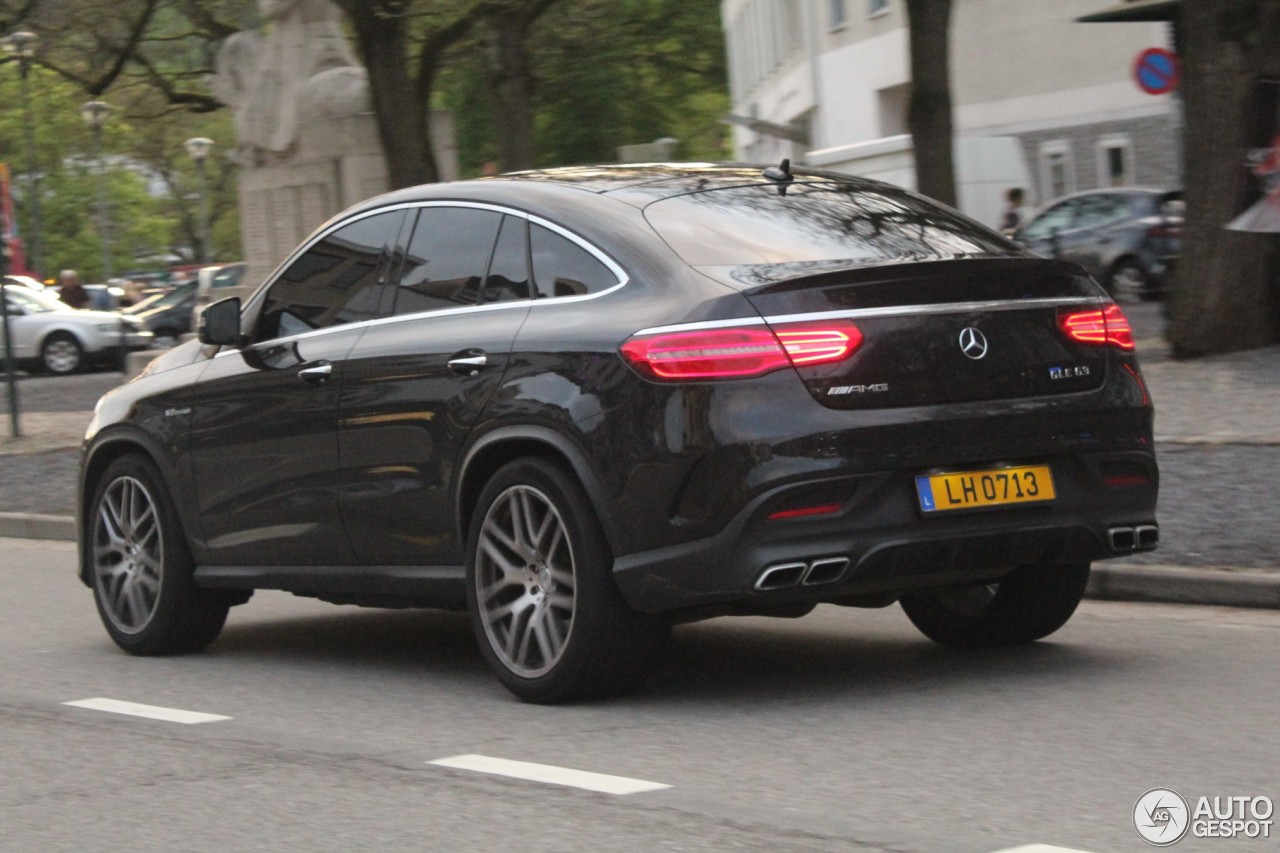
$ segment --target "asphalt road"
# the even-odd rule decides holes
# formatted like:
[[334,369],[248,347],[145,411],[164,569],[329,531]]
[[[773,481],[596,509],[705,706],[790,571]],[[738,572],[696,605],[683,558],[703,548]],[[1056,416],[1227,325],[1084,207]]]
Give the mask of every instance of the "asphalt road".
[[[1097,853],[1148,850],[1131,825],[1135,800],[1151,787],[1168,786],[1186,796],[1280,796],[1276,758],[1280,613],[1089,602],[1053,642],[997,652],[959,653],[930,645],[897,610],[867,611],[824,607],[802,620],[725,619],[678,628],[669,661],[638,693],[609,703],[553,709],[523,705],[510,698],[486,672],[460,614],[359,610],[264,592],[233,613],[224,635],[205,654],[169,659],[133,659],[115,650],[99,624],[88,592],[73,579],[70,544],[0,539],[0,577],[6,582],[0,638],[0,851],[451,850],[910,851],[984,853],[1038,843]],[[435,765],[434,760],[474,754],[669,785],[622,796]],[[184,724],[64,705],[97,697],[228,717],[208,723]],[[1276,848],[1272,841],[1186,839],[1174,849],[1234,852]]]

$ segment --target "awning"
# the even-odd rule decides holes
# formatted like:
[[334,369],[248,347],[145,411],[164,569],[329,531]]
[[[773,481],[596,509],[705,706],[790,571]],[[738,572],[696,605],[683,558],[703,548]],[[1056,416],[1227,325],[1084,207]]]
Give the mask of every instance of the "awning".
[[1183,0],[1129,0],[1104,10],[1077,18],[1078,22],[1137,22],[1170,21],[1176,20]]

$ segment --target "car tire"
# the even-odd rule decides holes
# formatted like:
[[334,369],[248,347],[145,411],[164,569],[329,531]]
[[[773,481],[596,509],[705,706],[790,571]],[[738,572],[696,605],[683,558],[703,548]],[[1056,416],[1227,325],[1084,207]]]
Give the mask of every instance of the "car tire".
[[40,364],[46,372],[56,375],[67,375],[75,373],[83,366],[84,352],[79,340],[72,334],[65,332],[56,332],[46,337],[40,347]]
[[1052,634],[1068,621],[1082,599],[1089,576],[1090,562],[1064,564],[1043,564],[1023,566],[996,582],[920,592],[902,596],[900,603],[912,623],[926,636],[939,644],[957,647],[993,647],[1028,643]]
[[624,601],[611,576],[612,557],[601,527],[580,484],[559,466],[537,457],[510,462],[495,473],[481,492],[471,520],[467,551],[467,597],[473,630],[485,660],[506,688],[525,702],[552,704],[617,695],[634,686],[659,658],[672,629],[667,621],[633,611]]
[[99,614],[111,638],[128,653],[141,656],[178,654],[202,650],[217,638],[226,620],[230,603],[221,591],[199,588],[193,576],[193,561],[173,504],[153,463],[139,455],[126,455],[110,463],[96,487],[84,526],[85,556]]
[[1147,272],[1132,258],[1125,258],[1114,265],[1108,274],[1106,289],[1115,301],[1122,304],[1131,304],[1149,299],[1151,291],[1151,279]]

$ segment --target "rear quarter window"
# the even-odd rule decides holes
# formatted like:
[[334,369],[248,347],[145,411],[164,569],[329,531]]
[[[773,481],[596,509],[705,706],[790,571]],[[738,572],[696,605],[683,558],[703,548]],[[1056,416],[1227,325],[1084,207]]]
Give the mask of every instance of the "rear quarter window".
[[529,235],[533,274],[538,298],[545,298],[588,295],[601,292],[620,284],[620,279],[607,265],[580,245],[541,225],[530,224]]

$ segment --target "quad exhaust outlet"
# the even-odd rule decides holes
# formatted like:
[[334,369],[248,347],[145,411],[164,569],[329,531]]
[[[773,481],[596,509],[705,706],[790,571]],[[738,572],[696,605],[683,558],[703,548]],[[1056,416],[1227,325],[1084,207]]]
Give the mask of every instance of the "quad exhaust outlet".
[[1159,528],[1155,525],[1141,525],[1133,527],[1117,527],[1109,528],[1106,533],[1107,545],[1112,552],[1121,553],[1149,550],[1156,548],[1159,542]]
[[845,557],[824,557],[805,562],[791,562],[776,564],[765,569],[754,584],[755,590],[766,591],[785,589],[800,586],[814,586],[833,583],[841,577],[851,561]]

